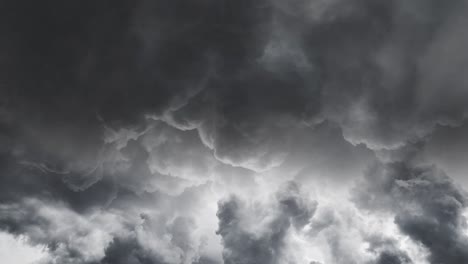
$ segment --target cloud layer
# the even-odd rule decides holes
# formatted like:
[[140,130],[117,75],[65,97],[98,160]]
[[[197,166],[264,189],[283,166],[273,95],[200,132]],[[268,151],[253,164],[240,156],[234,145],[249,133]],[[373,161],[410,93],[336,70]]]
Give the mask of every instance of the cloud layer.
[[467,202],[464,154],[468,92],[465,71],[468,60],[466,26],[468,3],[464,0],[445,2],[434,0],[237,0],[182,0],[172,2],[153,0],[15,1],[0,3],[0,220],[0,232],[44,254],[35,264],[215,264],[312,264],[447,264],[468,262]]

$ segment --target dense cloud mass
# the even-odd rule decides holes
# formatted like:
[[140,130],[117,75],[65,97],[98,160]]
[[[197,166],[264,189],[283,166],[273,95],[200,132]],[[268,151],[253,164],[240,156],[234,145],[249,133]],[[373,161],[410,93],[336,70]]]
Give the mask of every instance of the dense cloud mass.
[[223,255],[224,263],[290,263],[291,256],[287,256],[284,251],[287,246],[288,233],[290,228],[294,228],[298,230],[302,230],[312,217],[316,209],[316,202],[304,200],[299,191],[299,187],[294,183],[288,183],[283,189],[278,192],[274,203],[269,205],[253,204],[250,207],[235,197],[231,197],[226,201],[220,203],[217,215],[219,219],[219,227],[217,234],[221,235],[224,247]]
[[414,167],[410,164],[397,162],[386,164],[377,164],[370,168],[366,177],[367,182],[357,188],[356,196],[357,204],[364,209],[373,211],[388,210],[394,215],[394,222],[402,232],[412,239],[427,247],[430,252],[430,263],[464,263],[468,261],[467,249],[468,237],[465,230],[467,226],[467,220],[463,213],[467,205],[468,194],[455,185],[444,173],[432,167]]
[[0,258],[18,264],[399,264],[468,264],[468,204],[466,171],[468,96],[466,70],[468,63],[467,0],[177,0],[99,0],[61,1],[3,0],[0,7]]

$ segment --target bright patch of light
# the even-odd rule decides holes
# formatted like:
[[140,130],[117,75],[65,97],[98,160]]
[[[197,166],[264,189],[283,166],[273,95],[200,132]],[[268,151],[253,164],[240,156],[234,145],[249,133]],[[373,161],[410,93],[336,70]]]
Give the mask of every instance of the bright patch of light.
[[361,215],[362,226],[367,234],[378,234],[386,238],[393,239],[396,243],[396,247],[407,253],[414,263],[428,264],[427,258],[429,254],[428,249],[423,248],[408,237],[401,233],[398,228],[394,221],[394,216],[390,215],[366,215],[365,217]]
[[314,261],[316,262],[323,263],[325,262],[325,256],[322,248],[317,245],[315,245],[309,241],[300,233],[294,232],[290,233],[289,241],[288,245],[289,245],[288,251],[290,252],[291,257],[295,258],[296,263],[310,263]]
[[45,246],[34,246],[30,245],[25,237],[15,237],[12,235],[5,233],[0,233],[0,258],[2,263],[26,264],[30,264],[38,262],[47,258],[48,254]]
[[464,210],[464,212],[462,214],[465,219],[466,223],[466,224],[463,229],[463,232],[465,236],[468,236],[468,209],[466,210]]

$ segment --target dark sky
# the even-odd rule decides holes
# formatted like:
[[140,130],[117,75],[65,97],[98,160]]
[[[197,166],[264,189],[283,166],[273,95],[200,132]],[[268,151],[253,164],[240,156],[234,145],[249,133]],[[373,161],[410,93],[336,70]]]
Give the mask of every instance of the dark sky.
[[453,264],[468,263],[468,193],[467,162],[468,146],[468,74],[468,2],[464,0],[194,0],[98,0],[62,1],[0,0],[0,258],[15,264]]

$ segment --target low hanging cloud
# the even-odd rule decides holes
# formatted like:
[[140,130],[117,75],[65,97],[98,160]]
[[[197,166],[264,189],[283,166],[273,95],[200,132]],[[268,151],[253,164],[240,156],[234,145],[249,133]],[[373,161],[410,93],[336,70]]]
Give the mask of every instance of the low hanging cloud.
[[[466,28],[468,5],[467,1],[409,0],[237,0],[183,0],[172,2],[149,0],[17,1],[7,0],[0,4],[0,213],[0,230],[45,250],[40,264],[60,263],[81,264],[190,264],[230,263],[235,264],[307,263],[322,264],[447,264],[468,262],[466,208],[464,151],[468,93],[465,69],[468,61]],[[457,175],[453,180],[438,168]]]

